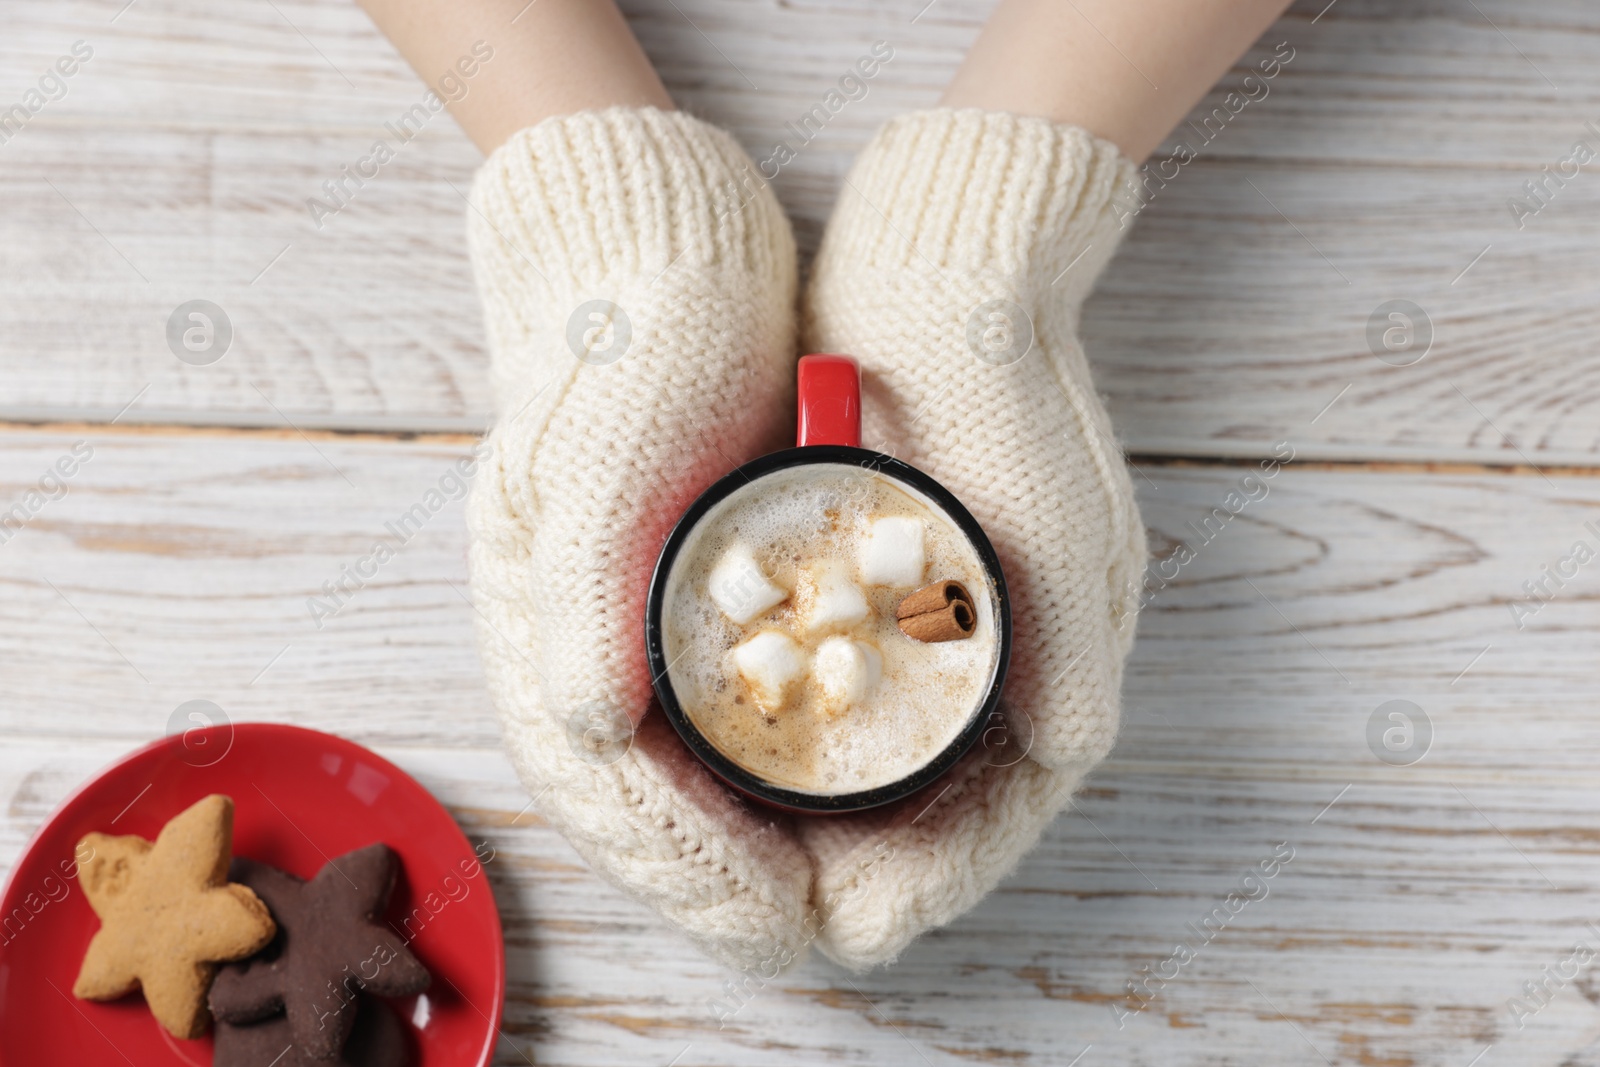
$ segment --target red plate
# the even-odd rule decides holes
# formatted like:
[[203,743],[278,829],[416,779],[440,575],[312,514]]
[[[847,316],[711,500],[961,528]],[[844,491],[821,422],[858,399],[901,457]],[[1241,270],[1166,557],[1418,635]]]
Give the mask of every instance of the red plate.
[[79,1067],[83,1064],[210,1067],[211,1037],[190,1041],[172,1039],[158,1026],[137,993],[110,1004],[79,1001],[70,992],[87,945],[99,923],[71,872],[75,843],[87,832],[134,833],[152,840],[166,821],[206,794],[225,793],[235,800],[233,851],[308,879],[329,858],[381,840],[395,850],[403,867],[385,919],[401,932],[434,978],[427,994],[390,1003],[409,1024],[419,1067],[482,1067],[490,1062],[497,1037],[505,988],[505,959],[500,921],[484,865],[494,858],[487,844],[477,854],[440,803],[404,771],[351,741],[298,727],[259,723],[191,730],[141,748],[103,770],[67,799],[38,832],[12,872],[0,904],[0,1064],[4,1067]]

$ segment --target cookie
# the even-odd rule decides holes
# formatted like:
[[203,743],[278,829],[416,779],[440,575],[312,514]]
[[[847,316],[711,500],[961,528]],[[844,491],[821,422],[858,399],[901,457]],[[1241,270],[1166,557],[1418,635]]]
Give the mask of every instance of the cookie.
[[386,1003],[364,995],[358,999],[352,1031],[342,1052],[334,1060],[314,1060],[294,1046],[287,1017],[281,1014],[259,1022],[237,1026],[218,1020],[214,1038],[213,1067],[410,1067],[414,1060],[404,1025]]
[[218,975],[210,994],[210,1007],[217,1018],[232,1024],[247,1024],[283,1012],[295,1045],[313,1060],[329,1060],[337,1055],[354,1022],[357,991],[383,996],[404,996],[423,992],[431,978],[397,933],[375,921],[386,906],[399,868],[394,853],[381,842],[330,860],[309,883],[248,858],[235,861],[230,873],[235,880],[252,888],[266,903],[279,927],[280,935],[262,956],[227,966]]
[[80,880],[87,899],[102,924],[89,945],[73,988],[76,997],[110,1001],[141,988],[152,1014],[167,1031],[178,1038],[197,1038],[208,1029],[206,994],[218,963],[250,955],[266,945],[275,933],[267,908],[250,888],[226,882],[231,846],[233,803],[228,796],[208,795],[166,823],[153,843],[137,836],[90,833],[79,842],[78,854],[91,853],[92,858],[80,866]]

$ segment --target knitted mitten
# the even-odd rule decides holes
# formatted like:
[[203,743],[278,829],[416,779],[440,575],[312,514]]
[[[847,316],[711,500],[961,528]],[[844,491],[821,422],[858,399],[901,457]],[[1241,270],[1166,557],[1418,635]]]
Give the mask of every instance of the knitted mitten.
[[485,307],[498,418],[468,509],[471,578],[488,683],[513,760],[538,809],[602,875],[660,912],[716,957],[739,967],[784,965],[802,949],[812,866],[785,822],[733,799],[691,758],[658,713],[633,732],[652,700],[641,630],[648,577],[667,530],[698,492],[731,467],[782,444],[792,423],[794,247],[786,219],[747,157],[728,135],[682,113],[615,108],[552,119],[518,133],[492,155],[477,175],[468,216],[473,263]]
[[815,264],[805,310],[803,350],[857,356],[863,372],[864,445],[893,453],[930,473],[960,498],[984,526],[999,554],[1012,598],[1015,645],[1004,693],[1010,736],[1005,747],[992,746],[911,805],[839,819],[803,821],[799,834],[818,864],[813,899],[821,908],[823,951],[847,966],[863,967],[891,959],[916,935],[967,910],[1011,870],[1115,740],[1123,662],[1131,644],[1146,542],[1126,470],[1076,336],[1081,303],[1120,238],[1113,197],[1129,185],[1133,168],[1114,147],[1080,129],[1001,113],[941,109],[906,115],[888,123],[859,158],[847,179]]

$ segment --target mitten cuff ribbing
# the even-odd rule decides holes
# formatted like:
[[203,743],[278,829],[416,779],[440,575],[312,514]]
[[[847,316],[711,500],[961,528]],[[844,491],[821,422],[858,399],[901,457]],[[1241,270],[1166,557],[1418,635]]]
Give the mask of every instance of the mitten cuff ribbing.
[[934,109],[902,115],[886,124],[859,157],[845,183],[820,259],[889,272],[904,269],[999,276],[1015,287],[1054,286],[1056,297],[1080,302],[1113,252],[1135,207],[1132,198],[1134,167],[1114,145],[1078,128],[1031,117],[974,109]]

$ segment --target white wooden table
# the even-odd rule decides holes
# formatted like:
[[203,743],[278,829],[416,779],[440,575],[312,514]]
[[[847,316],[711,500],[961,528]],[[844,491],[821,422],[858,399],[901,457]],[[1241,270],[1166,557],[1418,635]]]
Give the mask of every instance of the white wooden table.
[[[1257,51],[1290,41],[1296,57],[1153,201],[1090,304],[1085,331],[1100,383],[1134,461],[1154,551],[1170,553],[1274,442],[1291,441],[1298,457],[1147,608],[1127,682],[1125,731],[1114,755],[1016,874],[971,914],[914,945],[894,968],[858,979],[814,960],[769,987],[720,1032],[707,1008],[724,974],[589,872],[562,839],[531,814],[498,742],[470,636],[460,504],[450,505],[325,628],[313,627],[305,602],[463,453],[488,417],[481,330],[464,253],[461,197],[478,156],[447,118],[438,118],[344,211],[316,230],[303,204],[421,94],[420,85],[354,6],[332,0],[70,0],[48,3],[0,7],[0,110],[82,39],[94,55],[0,150],[0,512],[82,440],[93,458],[0,549],[0,864],[8,864],[55,803],[105,761],[164,732],[177,704],[210,698],[235,719],[304,723],[364,742],[413,772],[502,857],[490,870],[507,931],[511,976],[499,1063],[559,1064],[1600,1064],[1600,976],[1558,977],[1576,945],[1600,946],[1600,747],[1592,696],[1600,669],[1600,561],[1582,568],[1541,604],[1523,588],[1600,529],[1600,177],[1584,169],[1518,222],[1507,202],[1600,124],[1600,8],[1574,0],[1336,0],[1297,5]],[[852,154],[887,115],[932,101],[988,9],[983,0],[632,0],[624,6],[679,101],[762,150],[877,38],[893,43],[894,60],[776,183],[809,252]],[[227,358],[204,368],[177,361],[164,340],[172,308],[199,297],[223,306],[237,331]],[[1427,755],[1407,767],[1380,760],[1367,739],[1374,711],[1391,699],[1414,702],[1432,728]],[[1294,855],[1189,961],[1168,959],[1279,842]],[[1375,356],[1367,321],[1392,299],[1424,309],[1432,344]],[[1130,1019],[1127,985],[1147,968],[1173,977]],[[1513,1010],[1528,981],[1550,990]],[[1196,114],[1219,105],[1241,66]]]

